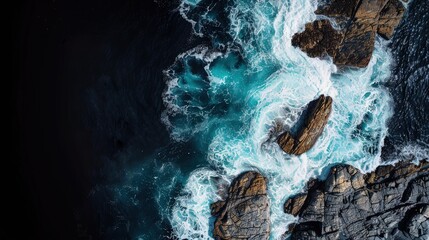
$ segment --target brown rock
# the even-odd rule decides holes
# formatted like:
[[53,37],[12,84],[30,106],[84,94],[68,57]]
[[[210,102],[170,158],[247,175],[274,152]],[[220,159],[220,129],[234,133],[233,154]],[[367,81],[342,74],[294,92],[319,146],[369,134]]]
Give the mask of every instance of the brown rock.
[[285,133],[281,134],[277,140],[277,141],[279,145],[283,150],[284,151],[291,154],[294,152],[295,142],[295,140],[289,132],[283,132]]
[[305,31],[301,34],[296,35],[292,40],[292,45],[300,47],[301,50],[305,52],[311,57],[315,57],[327,55],[331,55],[332,56],[336,53],[337,49],[341,42],[344,35],[337,31],[333,28],[328,20],[318,20],[311,23],[307,23],[305,26]]
[[334,63],[338,66],[348,66],[363,67],[367,66],[371,58],[374,47],[376,33],[387,39],[391,38],[395,27],[399,24],[404,12],[403,4],[398,0],[331,0],[330,4],[319,7],[316,11],[317,14],[322,14],[333,18],[340,27],[340,30],[333,29],[330,22],[326,20],[318,20],[312,23],[306,24],[304,32],[295,34],[292,39],[292,45],[297,46],[311,57],[322,57],[327,54],[333,57]]
[[305,120],[301,127],[299,125],[299,130],[297,136],[293,137],[290,132],[285,132],[280,135],[277,140],[280,147],[287,153],[292,154],[299,155],[309,150],[315,143],[323,131],[324,127],[328,120],[332,107],[332,98],[328,96],[321,95],[319,98],[309,103],[305,116],[302,116]]
[[388,0],[360,0],[358,7],[353,17],[357,20],[364,21],[372,22],[377,20],[380,12],[384,7]]
[[284,209],[285,212],[294,215],[292,216],[297,216],[301,209],[307,197],[307,193],[302,193],[297,195],[292,198],[289,198],[285,204]]
[[256,172],[250,171],[240,175],[234,180],[229,189],[227,200],[218,202],[211,205],[212,214],[217,217],[215,221],[213,233],[215,239],[269,239],[270,230],[269,211],[269,203],[267,193],[266,180],[262,175]]
[[390,0],[383,9],[380,13],[377,32],[379,35],[386,39],[390,39],[392,36],[394,32],[395,27],[398,26],[403,16],[405,9],[402,3],[398,0]]
[[377,28],[376,24],[363,21],[356,21],[351,24],[347,30],[344,38],[342,42],[334,56],[334,63],[339,66],[345,66],[366,67],[371,59],[374,48],[375,36],[375,32]]
[[329,4],[325,5],[319,7],[315,12],[317,14],[325,15],[329,17],[340,18],[345,17],[349,18],[349,16],[352,16],[360,0],[331,0]]

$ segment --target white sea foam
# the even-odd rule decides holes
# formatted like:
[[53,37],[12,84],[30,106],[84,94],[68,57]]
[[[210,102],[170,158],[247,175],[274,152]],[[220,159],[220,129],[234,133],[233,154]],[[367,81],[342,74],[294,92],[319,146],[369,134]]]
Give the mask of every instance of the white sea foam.
[[219,200],[219,198],[216,193],[217,189],[212,180],[220,177],[218,173],[209,169],[201,168],[191,173],[187,182],[181,195],[176,198],[176,203],[173,208],[173,213],[171,221],[173,229],[175,230],[175,235],[181,239],[212,239],[210,232],[211,225],[210,220],[211,218],[209,204],[214,201]]

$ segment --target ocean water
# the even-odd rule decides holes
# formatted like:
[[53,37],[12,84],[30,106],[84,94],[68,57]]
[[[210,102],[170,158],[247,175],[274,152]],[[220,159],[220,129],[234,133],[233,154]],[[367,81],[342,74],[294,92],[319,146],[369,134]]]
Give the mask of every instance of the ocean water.
[[[271,239],[282,239],[289,223],[295,220],[293,216],[283,213],[283,205],[287,198],[301,191],[310,177],[323,177],[324,170],[336,163],[348,163],[364,171],[370,171],[382,163],[382,151],[390,151],[389,160],[404,158],[423,158],[429,155],[427,134],[428,124],[424,122],[429,116],[427,91],[429,80],[423,73],[427,67],[427,41],[417,36],[424,31],[424,22],[418,13],[422,11],[428,23],[425,0],[414,0],[407,5],[414,10],[409,16],[416,25],[401,24],[398,35],[391,42],[377,37],[373,56],[367,68],[338,70],[331,59],[309,58],[305,53],[291,46],[291,37],[304,29],[304,24],[318,18],[314,13],[318,1],[296,0],[183,0],[176,10],[192,26],[194,38],[204,39],[177,56],[164,71],[165,89],[161,97],[165,106],[160,120],[169,132],[170,143],[125,169],[125,176],[119,181],[97,187],[92,194],[97,202],[109,201],[100,212],[110,212],[108,217],[102,217],[110,238],[153,239],[212,239],[212,229],[214,218],[210,216],[210,204],[222,198],[227,185],[240,173],[249,170],[260,171],[268,180],[271,220]],[[299,156],[292,156],[283,152],[274,141],[280,132],[292,128],[307,104],[321,94],[333,97],[333,111],[322,135],[311,150]],[[120,159],[140,159],[132,148],[120,155]],[[405,98],[403,88],[410,91],[416,99]],[[417,64],[411,64],[410,51],[416,59],[423,59]],[[386,150],[386,140],[397,151]],[[115,172],[115,165],[111,165],[105,172]],[[403,125],[403,118],[412,123]],[[416,51],[417,46],[423,46],[421,51]],[[404,79],[410,79],[404,87]]]
[[[295,218],[283,213],[283,204],[288,197],[299,192],[310,177],[319,176],[324,168],[335,163],[349,163],[365,172],[371,170],[380,164],[381,149],[387,133],[387,122],[393,112],[390,95],[383,83],[389,79],[392,58],[386,42],[378,37],[373,56],[368,68],[338,70],[330,59],[309,58],[301,51],[291,46],[291,38],[295,32],[302,31],[305,23],[315,20],[316,1],[277,1],[184,1],[180,7],[181,14],[192,24],[196,35],[210,37],[211,44],[198,46],[178,56],[174,64],[165,71],[167,86],[163,98],[167,108],[162,118],[175,142],[194,142],[197,148],[206,153],[207,166],[196,168],[188,177],[180,194],[176,197],[168,216],[175,236],[180,239],[211,239],[211,227],[213,220],[210,215],[209,204],[220,199],[219,182],[229,182],[239,173],[249,170],[257,170],[267,177],[271,210],[271,239],[281,239],[288,225]],[[300,156],[292,156],[284,153],[275,142],[275,138],[279,133],[278,128],[287,129],[291,128],[308,102],[316,98],[322,93],[333,97],[333,112],[321,137],[310,151]]]

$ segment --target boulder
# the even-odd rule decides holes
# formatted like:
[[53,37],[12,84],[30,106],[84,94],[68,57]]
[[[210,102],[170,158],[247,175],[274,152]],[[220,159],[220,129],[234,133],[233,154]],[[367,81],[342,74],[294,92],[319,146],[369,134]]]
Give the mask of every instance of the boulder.
[[235,178],[228,190],[228,195],[225,201],[221,201],[211,204],[211,214],[216,217],[213,233],[215,239],[269,239],[270,232],[269,203],[267,195],[267,186],[266,179],[259,173],[252,171],[243,173]]
[[323,131],[324,127],[327,123],[332,107],[332,98],[328,96],[321,95],[319,98],[309,103],[308,107],[301,118],[303,119],[303,123],[296,123],[300,125],[297,126],[298,130],[296,136],[294,136],[289,132],[287,131],[283,133],[278,137],[277,141],[280,147],[287,153],[292,154],[299,155],[309,150],[315,143]]
[[298,47],[305,52],[311,57],[324,57],[326,54],[332,57],[334,63],[338,66],[344,66],[363,67],[367,66],[371,58],[377,33],[385,39],[389,39],[392,37],[394,30],[399,24],[405,9],[402,3],[398,0],[333,0],[328,3],[320,7],[314,12],[331,18],[339,28],[339,30],[334,29],[329,20],[317,20],[312,23],[307,23],[303,32],[295,34],[292,39],[292,45]]

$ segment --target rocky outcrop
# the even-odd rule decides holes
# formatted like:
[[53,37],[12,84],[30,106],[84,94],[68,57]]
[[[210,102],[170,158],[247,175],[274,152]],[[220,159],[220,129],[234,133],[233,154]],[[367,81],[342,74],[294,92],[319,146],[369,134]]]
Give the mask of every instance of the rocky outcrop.
[[240,175],[234,180],[229,188],[226,200],[217,202],[211,205],[211,214],[216,217],[213,234],[215,239],[269,239],[270,230],[269,209],[269,201],[267,195],[267,187],[266,180],[261,174],[251,171]]
[[292,46],[298,46],[311,57],[317,57],[322,56],[327,54],[331,56],[335,56],[338,48],[344,36],[344,34],[338,31],[333,28],[328,20],[318,20],[311,23],[307,23],[305,26],[305,31],[299,34],[294,35],[292,42]]
[[298,130],[296,136],[293,136],[293,134],[287,131],[283,133],[278,137],[277,141],[280,147],[287,153],[292,154],[299,155],[309,150],[315,143],[323,131],[324,127],[328,120],[332,107],[332,98],[328,96],[321,95],[319,98],[309,103],[308,107],[301,117],[303,120],[296,123],[300,126],[297,126]]
[[327,20],[318,20],[312,23],[306,24],[304,32],[295,34],[292,39],[292,45],[298,47],[305,52],[311,57],[322,57],[328,55],[332,57],[334,62],[337,66],[348,66],[363,67],[367,66],[371,58],[374,47],[376,33],[389,40],[393,34],[395,27],[399,24],[404,12],[404,5],[398,0],[331,0],[329,3],[320,7],[316,10],[316,14],[324,15],[332,18],[341,30],[336,30],[331,26],[331,22]]
[[398,26],[401,20],[405,10],[402,3],[398,0],[390,0],[386,5],[380,13],[378,24],[377,33],[381,36],[386,39],[390,39],[393,35],[395,27]]
[[285,212],[299,217],[298,222],[289,226],[292,239],[424,239],[429,237],[429,162],[422,160],[419,165],[405,162],[400,162],[395,165],[383,166],[378,167],[374,172],[363,174],[355,168],[349,165],[339,165],[331,168],[326,180],[322,181],[314,180],[309,181],[307,191],[289,199],[285,204]]

